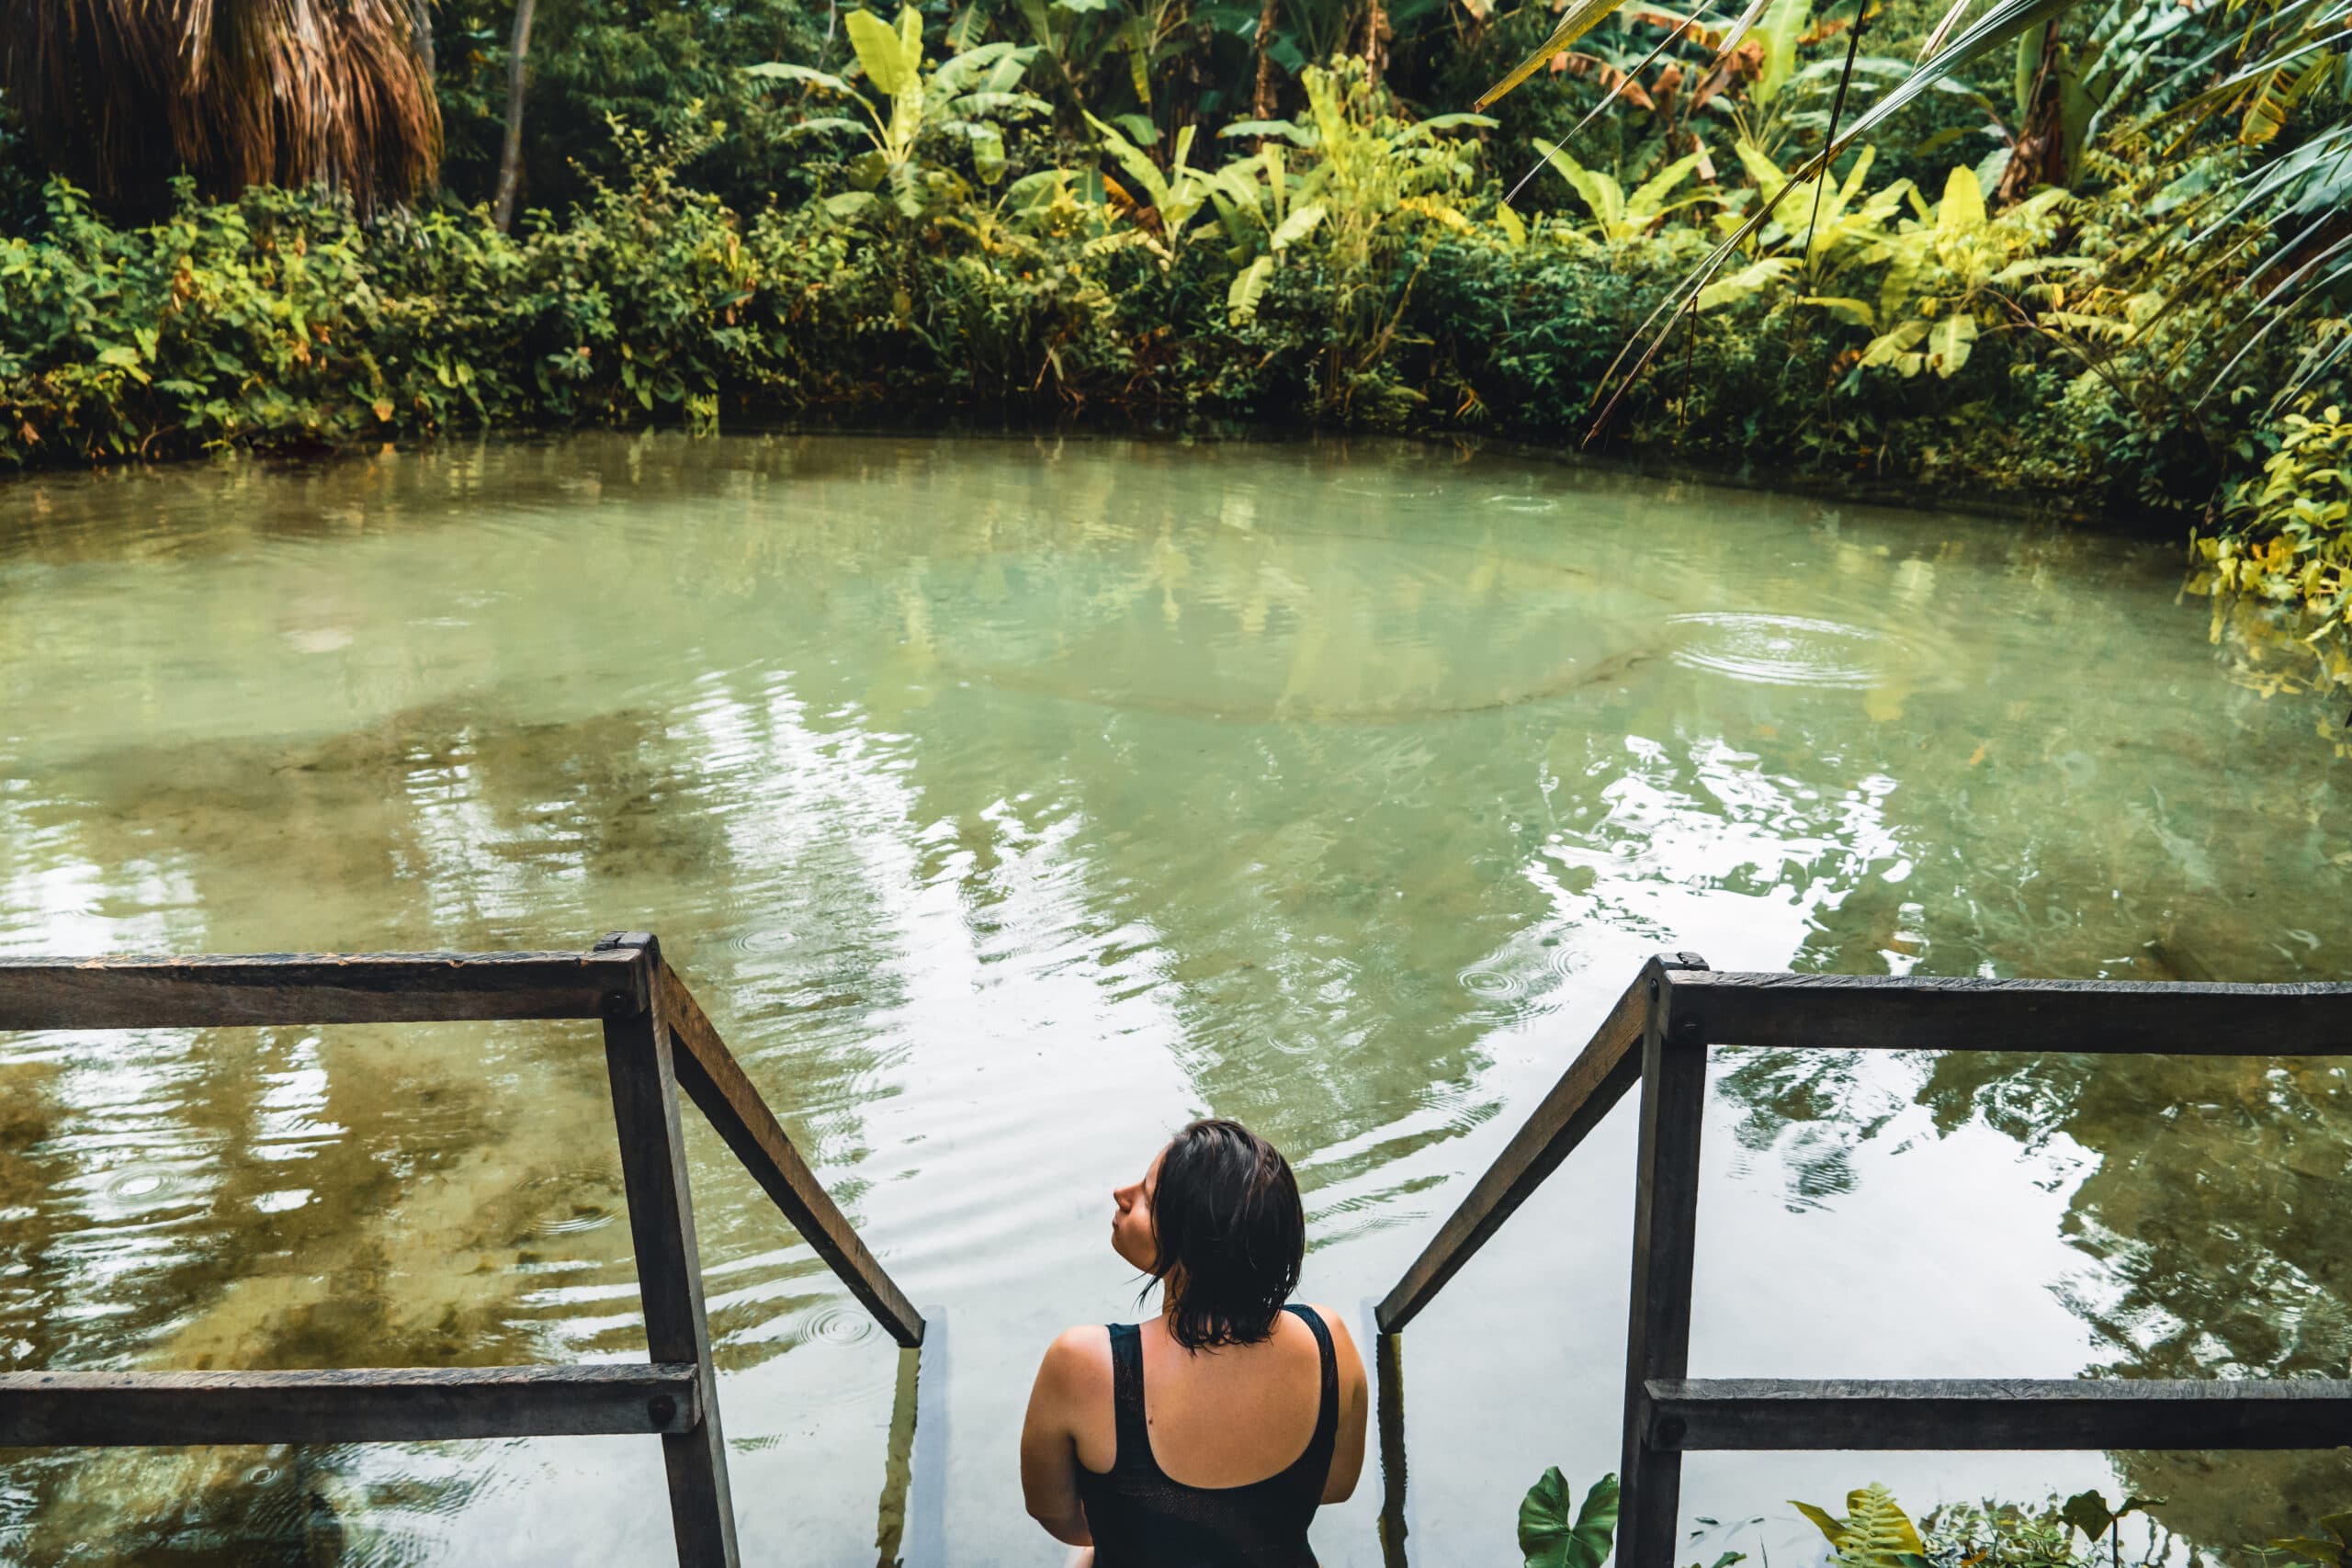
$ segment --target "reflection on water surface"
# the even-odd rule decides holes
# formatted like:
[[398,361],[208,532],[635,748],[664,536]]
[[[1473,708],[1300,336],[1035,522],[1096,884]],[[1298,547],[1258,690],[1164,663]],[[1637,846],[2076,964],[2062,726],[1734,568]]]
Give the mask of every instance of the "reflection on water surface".
[[[1894,514],[1415,447],[600,436],[296,468],[242,466],[10,481],[0,501],[0,942],[11,953],[582,945],[608,929],[651,928],[910,1293],[948,1308],[946,1513],[954,1562],[1052,1562],[1017,1506],[1011,1437],[1035,1352],[1063,1321],[1132,1315],[1133,1282],[1101,1245],[1105,1194],[1175,1122],[1208,1109],[1256,1122],[1292,1152],[1313,1209],[1308,1294],[1349,1310],[1384,1288],[1651,950],[1696,949],[1720,967],[2122,977],[2344,978],[2346,818],[2307,711],[2230,685],[2174,593],[2173,551],[1949,516]],[[12,1367],[361,1365],[641,1354],[599,1045],[592,1027],[505,1025],[16,1036],[0,1043],[0,1353]],[[2334,1064],[1729,1053],[1716,1065],[1693,1371],[1716,1375],[2345,1374],[2352,1270],[2337,1196],[2352,1167],[2352,1091]],[[583,1439],[480,1446],[16,1455],[0,1471],[0,1540],[23,1562],[369,1563],[658,1561],[668,1531],[650,1445]],[[1516,1495],[1549,1462],[1587,1477],[1614,1464],[1632,1135],[1621,1114],[1408,1337],[1414,1560],[1508,1562]],[[848,1562],[873,1550],[895,1378],[892,1350],[707,1137],[695,1190],[747,1554]],[[1913,1500],[2107,1481],[2099,1456],[1722,1456],[1691,1462],[1691,1511],[1731,1519],[1883,1476]],[[2352,1495],[2346,1464],[2321,1456],[2122,1458],[2170,1525],[2212,1544],[2278,1535]],[[1379,1562],[1373,1487],[1317,1527],[1328,1564]]]

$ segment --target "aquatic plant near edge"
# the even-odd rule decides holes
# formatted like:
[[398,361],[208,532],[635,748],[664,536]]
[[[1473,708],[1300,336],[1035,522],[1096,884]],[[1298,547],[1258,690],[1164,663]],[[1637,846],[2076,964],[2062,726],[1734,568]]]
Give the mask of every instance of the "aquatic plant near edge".
[[[2037,1509],[1989,1505],[1945,1508],[1916,1524],[1884,1485],[1875,1483],[1849,1492],[1842,1516],[1804,1501],[1791,1503],[1828,1541],[1830,1568],[2122,1568],[2127,1559],[2120,1528],[2124,1519],[2161,1506],[2164,1499],[2130,1496],[2113,1506],[2094,1489]],[[1519,1508],[1518,1538],[1526,1568],[1600,1568],[1611,1554],[1619,1506],[1618,1479],[1604,1474],[1578,1505],[1560,1469],[1553,1466],[1527,1493]],[[2276,1539],[2252,1551],[2277,1568],[2352,1568],[2352,1511],[2319,1518],[2319,1534]],[[2173,1542],[2151,1522],[2145,1546],[2132,1551],[2134,1568],[2169,1562]],[[1706,1568],[1726,1568],[1747,1560],[1741,1551],[1723,1551]]]

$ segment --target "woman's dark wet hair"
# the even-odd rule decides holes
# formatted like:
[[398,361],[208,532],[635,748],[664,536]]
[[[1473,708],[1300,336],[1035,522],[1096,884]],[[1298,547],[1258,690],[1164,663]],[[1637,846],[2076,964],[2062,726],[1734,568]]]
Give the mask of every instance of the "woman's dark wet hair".
[[1178,1132],[1163,1154],[1151,1202],[1157,1257],[1150,1274],[1174,1295],[1169,1327],[1176,1341],[1191,1349],[1264,1341],[1299,1281],[1305,1245],[1304,1209],[1292,1170],[1279,1150],[1236,1122],[1202,1119]]

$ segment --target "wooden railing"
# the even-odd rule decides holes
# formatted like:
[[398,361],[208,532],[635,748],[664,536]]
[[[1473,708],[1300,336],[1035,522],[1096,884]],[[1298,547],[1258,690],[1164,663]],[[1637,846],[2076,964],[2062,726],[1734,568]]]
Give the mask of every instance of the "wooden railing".
[[[868,1252],[648,933],[609,936],[589,952],[0,960],[0,1030],[73,1030],[566,1019],[601,1021],[650,1355],[641,1364],[222,1372],[16,1372],[0,1375],[0,1447],[388,1441],[631,1433],[662,1437],[678,1559],[687,1568],[734,1568],[738,1555],[679,1110],[681,1088],[798,1232],[902,1348],[921,1345],[926,1324]],[[899,1424],[912,1429],[909,1368],[902,1369]]]
[[[2352,1382],[2092,1380],[1874,1381],[1692,1380],[1687,1374],[1702,1113],[1709,1046],[2269,1055],[2352,1055],[2352,985],[2268,986],[1870,977],[1711,972],[1696,954],[1678,953],[1648,963],[1586,1047],[1374,1313],[1383,1339],[1400,1332],[1638,1080],[1642,1088],[1622,1454],[1618,1562],[1625,1568],[1672,1568],[1683,1452],[1712,1450],[2306,1449],[2352,1444]],[[1397,1359],[1384,1342],[1383,1372]]]

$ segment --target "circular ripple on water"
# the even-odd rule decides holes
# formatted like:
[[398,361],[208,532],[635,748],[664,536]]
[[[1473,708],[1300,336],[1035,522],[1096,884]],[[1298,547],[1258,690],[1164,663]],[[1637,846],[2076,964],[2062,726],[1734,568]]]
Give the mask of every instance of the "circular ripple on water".
[[1524,994],[1527,986],[1521,978],[1505,970],[1475,965],[1459,973],[1458,981],[1466,989],[1489,1002],[1507,1003]]
[[1340,493],[1382,500],[1421,499],[1442,494],[1441,487],[1368,485],[1340,483],[1331,487]]
[[820,1306],[803,1317],[799,1325],[801,1340],[838,1345],[854,1344],[869,1338],[876,1331],[876,1325],[865,1309],[854,1303],[837,1303]]
[[1835,622],[1797,616],[1734,613],[1698,613],[1671,617],[1680,640],[1671,656],[1680,665],[1756,683],[1838,688],[1864,688],[1880,682],[1888,640],[1883,634]]
[[1546,513],[1557,510],[1558,502],[1555,498],[1538,495],[1506,493],[1493,494],[1487,498],[1487,504],[1498,510],[1526,513]]
[[105,1190],[108,1196],[121,1201],[146,1206],[171,1201],[184,1184],[179,1174],[169,1169],[138,1168],[121,1173],[107,1181]]
[[548,1236],[571,1235],[602,1228],[617,1219],[621,1201],[609,1177],[602,1172],[556,1172],[534,1178],[523,1184],[539,1206],[530,1226],[535,1235]]

